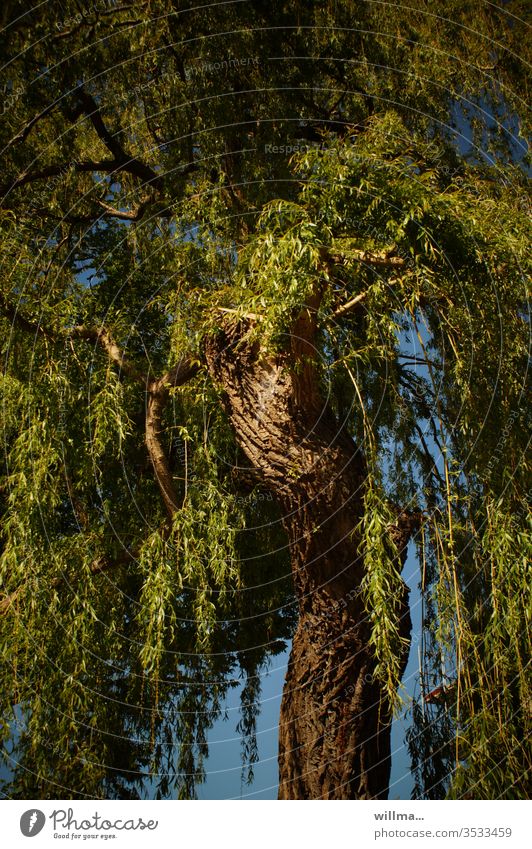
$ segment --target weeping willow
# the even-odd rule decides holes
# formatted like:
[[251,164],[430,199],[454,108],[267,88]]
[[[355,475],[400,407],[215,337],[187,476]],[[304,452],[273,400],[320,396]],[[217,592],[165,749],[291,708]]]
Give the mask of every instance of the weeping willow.
[[[318,391],[365,458],[363,516],[352,538],[353,555],[366,563],[360,594],[369,626],[377,683],[396,716],[406,709],[412,720],[408,735],[417,798],[526,798],[531,783],[530,536],[528,232],[523,63],[519,60],[521,3],[480,4],[474,23],[461,3],[420,3],[407,8],[373,4],[298,4],[290,14],[277,3],[180,10],[171,2],[141,4],[132,23],[125,8],[81,12],[71,2],[55,32],[36,9],[19,20],[19,3],[7,3],[6,20],[15,20],[6,89],[12,93],[2,137],[6,181],[2,188],[2,466],[0,488],[1,716],[6,795],[16,798],[194,798],[207,773],[208,732],[222,715],[229,690],[240,684],[243,781],[253,782],[261,674],[287,646],[297,622],[287,540],[278,504],[250,467],[231,426],[224,392],[206,365],[205,350],[217,334],[241,333],[240,345],[259,345],[265,357],[284,353],[297,314],[313,303]],[[418,676],[414,698],[400,685],[406,641],[399,628],[405,551],[396,534],[399,514],[410,516],[422,609]],[[254,58],[241,67],[221,65],[229,32],[232,52]],[[283,144],[288,156],[266,150]],[[19,94],[26,76],[35,82]]]

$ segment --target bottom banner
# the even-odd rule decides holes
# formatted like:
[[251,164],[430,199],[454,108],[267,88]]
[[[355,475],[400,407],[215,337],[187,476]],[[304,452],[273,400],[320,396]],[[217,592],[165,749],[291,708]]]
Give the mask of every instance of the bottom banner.
[[404,846],[502,847],[523,847],[530,844],[530,802],[515,801],[333,802],[298,802],[250,801],[245,803],[209,801],[41,801],[37,800],[19,801],[5,800],[3,804],[2,844],[7,847],[29,846],[29,840],[36,839],[32,846],[41,847],[78,844],[109,845],[120,847],[156,847],[162,849],[192,842],[221,849],[236,849],[240,847],[303,846],[307,849],[324,849],[334,843],[343,847]]

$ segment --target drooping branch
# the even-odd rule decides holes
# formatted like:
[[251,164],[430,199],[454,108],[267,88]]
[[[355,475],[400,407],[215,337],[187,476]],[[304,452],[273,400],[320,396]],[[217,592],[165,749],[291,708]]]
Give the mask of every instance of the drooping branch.
[[[98,574],[121,566],[136,559],[136,554],[125,550],[118,556],[112,560],[104,556],[100,556],[94,559],[89,568],[90,574]],[[5,615],[15,603],[24,590],[29,584],[23,583],[12,592],[0,599],[0,615]],[[51,588],[59,587],[67,582],[67,576],[61,576],[53,579],[50,583]]]
[[36,322],[26,318],[20,311],[6,300],[4,296],[0,294],[0,311],[15,325],[24,331],[43,336],[53,340],[75,338],[91,341],[103,348],[110,360],[114,362],[126,374],[145,388],[150,382],[149,376],[137,368],[125,355],[108,330],[103,325],[99,328],[92,328],[80,325],[67,329],[58,331],[50,328],[40,322]]
[[6,318],[14,324],[20,329],[26,332],[48,336],[50,336],[50,334],[42,324],[34,322],[26,318],[19,312],[17,308],[10,304],[0,292],[0,310]]
[[148,375],[140,370],[127,358],[110,333],[105,327],[92,328],[79,325],[62,331],[53,330],[42,323],[29,320],[15,307],[8,302],[3,295],[0,295],[0,311],[15,325],[23,331],[46,337],[53,340],[75,338],[91,341],[103,348],[110,360],[114,362],[126,374],[145,388],[150,382]]
[[24,331],[42,335],[55,340],[59,338],[67,339],[77,338],[92,342],[103,349],[111,361],[117,365],[119,369],[143,388],[147,395],[145,423],[145,442],[162,498],[171,519],[180,505],[167,456],[161,436],[163,428],[162,419],[171,388],[181,386],[193,378],[199,370],[199,364],[188,356],[181,357],[177,364],[159,378],[151,378],[148,373],[141,370],[127,358],[106,327],[90,328],[83,326],[76,326],[65,331],[56,332],[39,323],[28,320],[0,295],[0,310],[15,324]]
[[[171,388],[183,385],[195,376],[199,369],[199,364],[188,357],[182,357],[178,363],[160,378],[149,380],[144,377],[144,385],[147,390],[147,401],[145,431],[146,444],[157,482],[168,514],[172,518],[181,505],[174,484],[166,452],[161,438],[162,428],[162,417]],[[74,329],[78,338],[91,339],[97,337],[111,359],[123,368],[125,360],[123,354],[106,331],[89,331],[82,327]],[[136,553],[126,551],[112,561],[104,556],[97,557],[90,566],[91,573],[96,574],[124,564],[135,559]],[[9,594],[0,599],[0,615],[6,614],[26,587],[25,583]],[[67,489],[72,502],[75,498],[71,482],[67,476]],[[52,580],[51,587],[58,587],[66,580],[59,577]],[[37,326],[26,321],[27,326],[35,333]],[[137,379],[142,373],[136,372]],[[46,333],[42,327],[39,332]]]

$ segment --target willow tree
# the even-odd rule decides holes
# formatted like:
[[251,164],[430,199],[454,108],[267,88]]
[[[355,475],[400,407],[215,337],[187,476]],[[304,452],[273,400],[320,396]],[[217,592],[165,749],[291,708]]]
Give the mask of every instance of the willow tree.
[[530,730],[527,497],[527,410],[523,403],[527,371],[526,228],[526,72],[523,3],[444,2],[232,3],[184,8],[174,1],[66,3],[59,9],[8,2],[3,6],[4,89],[2,219],[3,426],[1,600],[3,638],[2,703],[6,757],[13,771],[6,793],[24,798],[139,795],[145,776],[153,775],[158,795],[192,796],[203,777],[208,732],[229,687],[242,678],[243,760],[252,772],[261,668],[294,637],[280,711],[280,798],[387,798],[391,718],[404,699],[399,688],[412,637],[407,592],[401,573],[410,539],[419,557],[423,616],[420,686],[410,738],[419,796],[525,796],[530,765],[523,742]]

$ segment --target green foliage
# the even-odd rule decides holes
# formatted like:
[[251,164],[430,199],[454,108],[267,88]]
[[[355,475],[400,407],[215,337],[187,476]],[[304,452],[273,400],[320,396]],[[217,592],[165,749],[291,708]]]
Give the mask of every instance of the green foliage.
[[365,573],[362,583],[362,593],[371,628],[370,643],[374,646],[376,660],[375,677],[381,683],[392,711],[398,712],[402,702],[399,692],[403,656],[409,644],[401,634],[399,625],[404,603],[404,585],[400,572],[400,556],[390,531],[396,519],[382,492],[376,489],[376,485],[372,480],[364,495],[364,518],[358,532],[361,538],[359,550],[364,559]]
[[[531,734],[530,696],[531,688],[530,663],[531,647],[530,614],[531,610],[530,567],[532,553],[529,516],[526,503],[515,513],[515,503],[509,513],[507,500],[489,498],[486,503],[482,544],[477,555],[477,565],[487,584],[485,601],[478,600],[476,608],[459,630],[457,643],[463,665],[458,672],[456,705],[458,726],[456,743],[458,755],[457,774],[452,786],[452,794],[455,798],[472,791],[478,798],[523,798],[527,795],[532,766],[527,748],[523,743]],[[457,614],[465,617],[469,608],[462,604]]]
[[[286,646],[296,619],[277,507],[233,473],[244,465],[217,393],[203,367],[195,381],[170,391],[160,430],[180,508],[169,524],[145,446],[146,389],[94,342],[75,335],[74,327],[107,328],[131,365],[151,379],[169,371],[186,351],[202,362],[204,342],[228,314],[255,316],[249,330],[265,349],[281,350],[301,309],[317,310],[319,372],[331,407],[352,438],[366,449],[369,469],[359,543],[366,565],[363,588],[382,690],[397,707],[401,642],[397,624],[402,583],[390,527],[395,520],[389,502],[425,513],[419,551],[423,608],[421,700],[412,704],[412,740],[418,796],[526,797],[531,765],[521,743],[530,731],[529,633],[530,529],[527,519],[530,466],[526,459],[530,419],[525,403],[529,354],[528,277],[527,112],[522,106],[528,80],[522,0],[474,5],[455,0],[407,3],[239,3],[181,9],[172,0],[80,6],[67,0],[52,22],[48,8],[4,3],[5,100],[2,127],[1,290],[3,459],[0,478],[1,702],[5,757],[14,774],[5,791],[16,798],[194,795],[205,774],[208,731],[236,674],[244,678],[240,724],[244,764],[253,769],[260,670]],[[439,684],[452,684],[443,704],[424,704],[423,695]],[[81,108],[81,81],[109,135]],[[108,136],[125,151],[117,167]],[[140,161],[157,179],[134,173]],[[401,261],[378,265],[363,255]],[[341,309],[358,297],[358,308]]]

